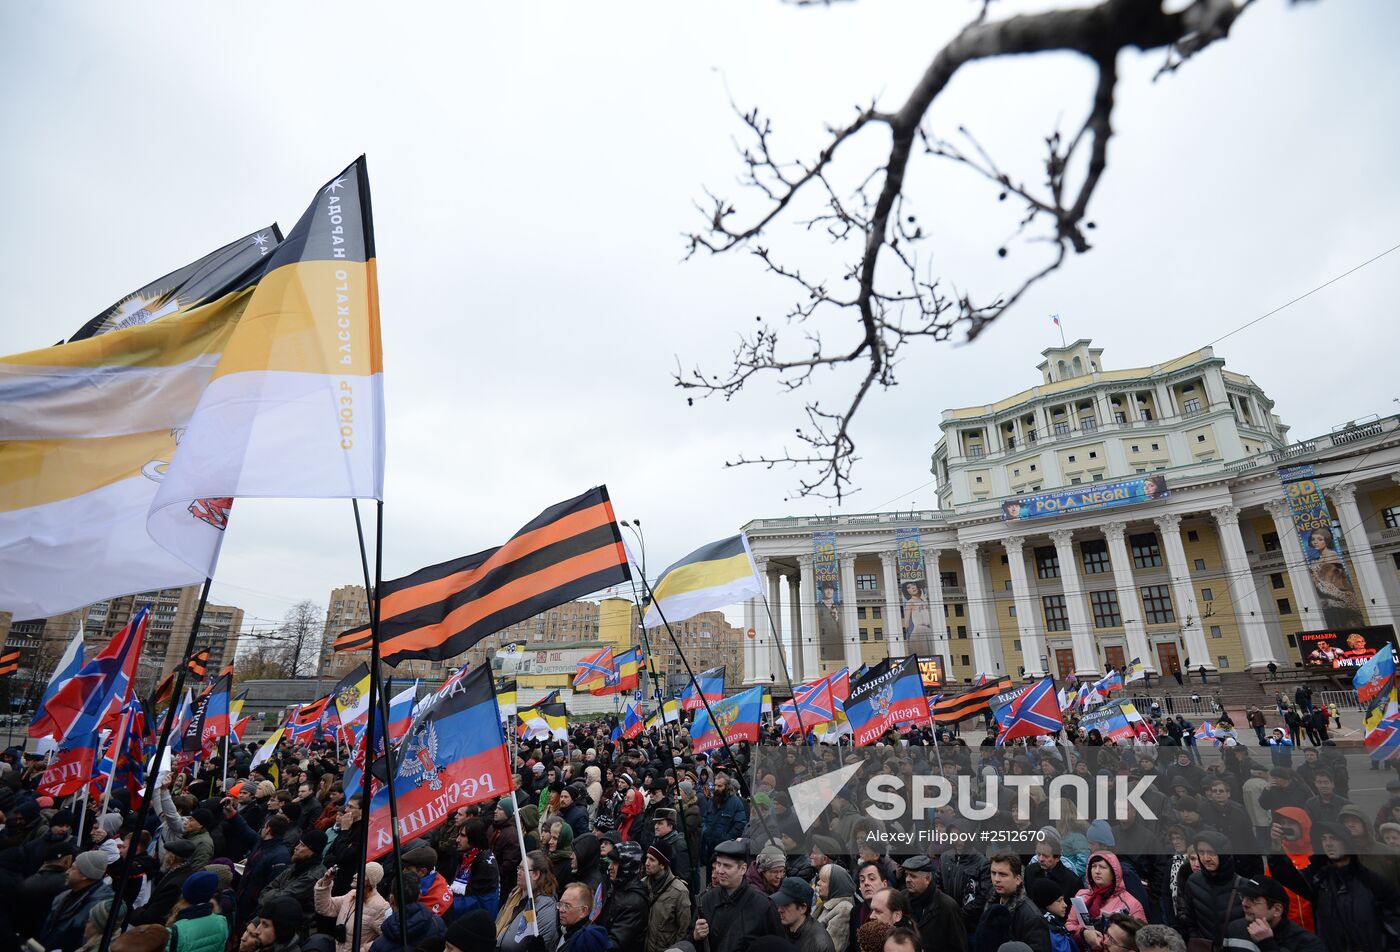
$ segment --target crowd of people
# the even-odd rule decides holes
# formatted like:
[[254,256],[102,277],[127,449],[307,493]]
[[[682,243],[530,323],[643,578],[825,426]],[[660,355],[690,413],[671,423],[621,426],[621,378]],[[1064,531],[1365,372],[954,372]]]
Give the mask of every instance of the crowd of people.
[[[44,762],[12,748],[0,769],[0,948],[87,952],[97,949],[112,917],[115,952],[483,952],[885,952],[1377,952],[1400,949],[1400,780],[1389,783],[1378,812],[1353,805],[1346,759],[1328,744],[1292,751],[1233,744],[1201,752],[1162,731],[1163,743],[1118,745],[1092,735],[1000,747],[918,727],[862,749],[804,743],[768,731],[760,744],[696,755],[683,725],[666,725],[614,744],[609,723],[574,724],[566,741],[523,741],[512,749],[516,785],[511,795],[459,808],[443,825],[370,863],[362,862],[366,830],[362,796],[343,796],[344,765],[333,744],[285,745],[253,770],[254,742],[161,781],[142,829],[129,792],[56,802],[35,792]],[[1160,779],[1149,794],[1154,821],[1132,811],[1094,820],[1036,790],[1028,812],[991,793],[994,820],[970,821],[946,807],[911,820],[877,821],[864,811],[858,782],[835,797],[822,824],[809,830],[792,809],[791,787],[847,763],[859,763],[858,776],[908,777],[922,769],[970,779],[978,791],[994,776],[1058,772]],[[887,845],[914,826],[940,836],[893,856]],[[977,830],[1013,830],[1025,835],[977,839]]]

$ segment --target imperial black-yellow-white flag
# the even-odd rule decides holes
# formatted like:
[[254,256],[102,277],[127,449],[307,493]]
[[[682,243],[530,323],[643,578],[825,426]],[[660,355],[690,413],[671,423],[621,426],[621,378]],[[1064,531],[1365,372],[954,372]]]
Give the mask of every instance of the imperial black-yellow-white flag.
[[211,574],[234,497],[381,497],[383,449],[382,360],[368,184],[362,158],[324,186],[291,233],[247,273],[204,293],[209,297],[191,307],[160,305],[140,320],[86,327],[69,343],[0,359],[0,608],[21,619],[54,615],[112,596],[196,583]]

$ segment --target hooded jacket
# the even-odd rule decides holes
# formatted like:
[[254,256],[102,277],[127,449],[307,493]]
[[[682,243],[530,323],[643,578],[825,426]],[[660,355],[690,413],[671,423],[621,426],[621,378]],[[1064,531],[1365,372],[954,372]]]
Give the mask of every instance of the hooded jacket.
[[831,936],[834,948],[840,952],[848,948],[851,940],[850,929],[850,920],[855,907],[854,884],[848,872],[837,864],[831,862],[825,869],[831,870],[828,874],[828,897],[820,903],[815,914],[817,921],[823,925]]
[[646,877],[647,894],[650,905],[648,916],[645,946],[646,952],[663,952],[688,936],[693,919],[691,897],[686,883],[669,870],[663,869],[660,877]]
[[1238,879],[1230,844],[1224,835],[1211,831],[1198,834],[1197,840],[1209,843],[1219,853],[1219,867],[1213,874],[1204,868],[1191,874],[1186,881],[1184,917],[1179,924],[1180,930],[1187,939],[1205,939],[1217,944],[1227,938],[1229,922],[1245,918],[1236,889]]
[[[1400,942],[1400,894],[1383,878],[1361,864],[1355,855],[1349,853],[1344,863],[1335,863],[1323,855],[1314,855],[1305,869],[1298,870],[1286,856],[1270,856],[1270,867],[1275,879],[1287,889],[1295,891],[1313,904],[1318,934],[1330,952],[1381,952],[1395,949]],[[1318,823],[1311,828],[1314,846],[1320,851],[1322,835],[1330,834],[1337,837],[1350,848],[1351,838],[1340,824]]]
[[970,934],[975,930],[991,895],[990,865],[987,856],[977,853],[945,853],[940,862],[937,880],[938,886],[959,904],[963,912],[965,930]]
[[601,855],[599,839],[595,834],[586,833],[573,839],[573,855],[576,861],[577,867],[565,882],[579,882],[584,884],[592,895],[597,895],[599,887],[604,881],[605,875],[601,867]]
[[83,932],[92,909],[100,903],[114,898],[112,888],[104,882],[100,881],[79,893],[68,889],[59,894],[55,899],[38,937],[46,950],[60,949],[70,952],[77,949],[83,943]]
[[[1276,811],[1279,816],[1297,824],[1301,831],[1298,839],[1283,841],[1281,845],[1294,869],[1301,870],[1309,865],[1312,854],[1311,839],[1312,819],[1302,808],[1286,807]],[[1312,904],[1290,888],[1288,916],[1290,920],[1311,931],[1315,931],[1315,919]],[[1273,878],[1280,879],[1273,873],[1276,858],[1269,861],[1268,874]]]
[[1114,913],[1125,913],[1141,920],[1147,920],[1141,902],[1128,891],[1121,864],[1114,853],[1107,851],[1095,851],[1090,855],[1086,877],[1091,876],[1092,865],[1100,858],[1107,863],[1113,874],[1113,882],[1103,891],[1090,886],[1079,890],[1075,897],[1083,899],[1094,917],[1093,921],[1086,922],[1081,919],[1077,910],[1072,908],[1066,922],[1066,930],[1077,940],[1086,927],[1102,931],[1104,921]]

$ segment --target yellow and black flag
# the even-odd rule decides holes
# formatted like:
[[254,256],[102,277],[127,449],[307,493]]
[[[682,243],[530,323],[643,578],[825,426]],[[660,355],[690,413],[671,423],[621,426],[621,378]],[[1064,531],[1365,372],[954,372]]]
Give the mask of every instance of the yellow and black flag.
[[[564,603],[629,580],[627,558],[606,487],[599,486],[547,509],[501,546],[424,569],[403,578],[384,583],[381,607],[381,655],[388,664],[412,658],[440,661],[462,653],[487,636]],[[369,627],[348,631],[336,639],[336,652],[368,646]]]
[[994,681],[990,681],[958,696],[938,700],[931,707],[932,721],[939,723],[954,723],[981,713],[989,708],[991,700],[998,694],[1011,688],[1013,684],[1011,677],[1004,676]]
[[[152,710],[166,703],[172,698],[175,680],[178,668],[171,671],[160,683],[150,703]],[[205,678],[207,673],[207,667],[210,657],[210,649],[205,648],[199,651],[189,659],[187,666],[189,673],[201,680]],[[231,676],[231,667],[225,671]]]
[[70,343],[111,332],[145,324],[217,299],[242,286],[282,240],[282,233],[275,222],[269,226],[242,237],[132,292],[86,323],[69,339]]

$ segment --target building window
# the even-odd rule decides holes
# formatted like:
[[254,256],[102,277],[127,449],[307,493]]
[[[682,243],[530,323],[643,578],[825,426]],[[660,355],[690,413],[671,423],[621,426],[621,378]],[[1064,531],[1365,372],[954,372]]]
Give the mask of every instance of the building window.
[[958,576],[956,572],[944,572],[940,571],[939,575],[940,579],[940,584],[944,587],[958,587]]
[[862,620],[866,618],[867,613],[867,609],[863,606],[859,606],[857,609],[857,618]]
[[1275,532],[1265,532],[1261,537],[1262,546],[1265,552],[1272,552],[1280,550],[1280,543],[1278,534]]
[[983,481],[983,477],[981,476],[976,476],[975,478],[975,482],[978,483],[982,483]]
[[1195,543],[1199,541],[1199,535],[1197,530],[1187,530],[1187,541]]
[[1229,669],[1230,667],[1230,663],[1228,657],[1223,655],[1217,657],[1217,667],[1222,670]]
[[1052,547],[1037,547],[1034,551],[1037,569],[1037,574],[1040,579],[1052,579],[1061,577],[1057,550]]
[[1157,443],[1152,443],[1151,446],[1151,450],[1155,451],[1159,450],[1159,444]]
[[1012,591],[1013,587],[1011,578],[1004,581],[1004,591]]
[[1018,651],[1022,651],[1020,639],[1015,639],[1013,643],[1014,650]]
[[[1029,467],[1029,471],[1033,472],[1037,471],[1037,465],[1033,463]],[[1035,487],[1038,488],[1040,487]]]
[[1175,619],[1168,587],[1164,585],[1152,585],[1142,587],[1140,591],[1143,603],[1145,618],[1148,624],[1163,624],[1174,623]]
[[1284,588],[1284,581],[1282,573],[1273,573],[1269,575],[1271,587],[1276,590]]
[[1042,601],[1046,627],[1047,632],[1069,631],[1069,623],[1065,601],[1063,595],[1047,595],[1042,597]]
[[1210,588],[1201,588],[1201,598],[1203,602],[1213,602],[1213,590]]
[[1107,591],[1093,591],[1089,593],[1091,606],[1093,610],[1095,628],[1101,628],[1120,627],[1122,622],[1116,591]]
[[1400,507],[1390,507],[1383,510],[1382,515],[1385,528],[1395,528],[1400,527]]
[[1096,430],[1097,425],[1095,417],[1083,417],[1081,420],[1081,429],[1085,432],[1092,432]]
[[1206,568],[1206,564],[1204,559],[1198,558],[1194,560],[1194,568],[1198,571],[1204,571]]
[[875,640],[883,640],[884,636],[883,629],[882,627],[877,627],[873,629],[874,633]]
[[1099,574],[1109,572],[1111,568],[1106,541],[1087,541],[1081,544],[1081,548],[1084,570],[1086,574]]
[[878,576],[873,574],[856,575],[856,587],[858,591],[874,591],[878,590]]
[[1160,549],[1155,533],[1133,534],[1129,539],[1135,568],[1141,569],[1161,567],[1163,563]]
[[859,628],[859,640],[863,642],[868,641],[868,630],[864,627]]
[[1103,473],[1096,473],[1092,475],[1092,482],[1098,482],[1103,480]]
[[1212,639],[1218,639],[1223,637],[1222,627],[1218,625],[1212,625],[1210,628],[1210,634]]
[[1293,613],[1289,599],[1285,598],[1280,598],[1275,601],[1277,601],[1278,614],[1283,615],[1288,615]]
[[1131,445],[1131,453],[1137,453],[1141,451],[1138,445]]
[[966,627],[961,625],[957,627],[957,638],[963,640],[967,640],[967,631]]
[[1186,415],[1192,415],[1201,412],[1200,399],[1192,397],[1185,400],[1183,405]]
[[962,603],[958,603],[954,605],[954,613],[955,617],[965,617],[965,605]]
[[1080,477],[1074,477],[1070,481],[1071,485],[1079,485],[1082,481]]
[[1114,423],[1119,424],[1125,424],[1127,421],[1126,413],[1122,411],[1115,411],[1113,414]]
[[1016,618],[1016,606],[1010,605],[1008,608],[1008,613],[1009,617]]
[[1072,454],[1067,456],[1067,461],[1072,463],[1076,462],[1076,457]]
[[1144,421],[1151,421],[1153,418],[1153,412],[1149,409],[1142,409],[1140,412],[1141,419]]
[[871,618],[878,620],[882,618],[882,607],[878,606],[871,607]]
[[969,657],[966,655],[961,655],[961,664],[965,667],[970,664]]
[[1089,459],[1097,459],[1097,451],[1089,451]]
[[1053,425],[1053,430],[1056,435],[1067,435],[1070,431],[1070,427],[1068,423],[1064,422],[1058,422]]
[[1197,439],[1198,443],[1206,443],[1206,436],[1203,434],[1198,434]]

